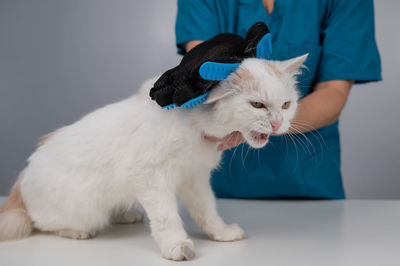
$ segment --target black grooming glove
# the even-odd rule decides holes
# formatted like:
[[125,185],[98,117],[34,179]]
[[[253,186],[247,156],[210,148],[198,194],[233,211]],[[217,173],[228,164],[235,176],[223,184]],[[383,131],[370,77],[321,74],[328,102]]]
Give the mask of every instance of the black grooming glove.
[[195,47],[186,54],[178,66],[165,72],[155,83],[150,92],[150,97],[163,107],[175,104],[179,106],[208,92],[219,80],[206,79],[201,76],[198,69],[206,62],[229,63],[239,63],[246,58],[253,57],[260,57],[257,48],[259,41],[270,31],[263,22],[257,22],[248,31],[245,39],[235,34],[219,34]]

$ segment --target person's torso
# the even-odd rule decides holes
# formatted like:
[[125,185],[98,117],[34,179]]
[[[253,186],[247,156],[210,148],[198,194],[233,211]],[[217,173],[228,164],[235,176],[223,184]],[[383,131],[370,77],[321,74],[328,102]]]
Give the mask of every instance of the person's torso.
[[[258,198],[275,197],[307,197],[330,198],[344,198],[344,193],[340,170],[340,147],[338,127],[337,122],[332,125],[302,135],[298,134],[270,138],[270,142],[264,149],[257,150],[250,149],[246,144],[225,152],[221,170],[216,171],[213,175],[212,183],[217,196],[226,197]],[[322,31],[329,4],[328,0],[275,0],[274,8],[271,14],[266,13],[262,0],[222,0],[216,2],[219,26],[219,31],[239,34],[244,37],[248,29],[256,22],[261,21],[266,23],[270,29],[272,36],[272,60],[284,60],[308,53],[309,57],[305,63],[306,68],[298,78],[298,87],[302,97],[308,95],[312,90],[317,75],[323,41]],[[299,121],[295,126],[300,130],[311,127],[305,122]]]

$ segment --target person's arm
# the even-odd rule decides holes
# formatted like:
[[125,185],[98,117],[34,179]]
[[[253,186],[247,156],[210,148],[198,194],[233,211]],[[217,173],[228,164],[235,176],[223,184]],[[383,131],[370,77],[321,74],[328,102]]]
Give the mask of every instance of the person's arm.
[[[221,30],[223,31],[219,26],[224,21],[220,21],[222,11],[217,8],[217,1],[213,0],[177,0],[177,12],[175,28],[176,44],[178,49],[178,53],[182,55],[186,55],[185,43],[195,40],[205,41],[210,39],[216,35],[222,33]],[[228,4],[228,6],[234,5],[233,2]]]
[[304,133],[316,129],[318,129],[331,124],[338,120],[341,113],[347,101],[349,93],[354,81],[342,80],[334,80],[330,81],[326,81],[317,83],[312,93],[300,100],[297,113],[292,121],[292,125],[288,132],[292,133]]
[[186,42],[184,46],[185,46],[186,53],[187,52],[188,52],[192,49],[199,44],[203,42],[204,41],[198,40],[194,40]]

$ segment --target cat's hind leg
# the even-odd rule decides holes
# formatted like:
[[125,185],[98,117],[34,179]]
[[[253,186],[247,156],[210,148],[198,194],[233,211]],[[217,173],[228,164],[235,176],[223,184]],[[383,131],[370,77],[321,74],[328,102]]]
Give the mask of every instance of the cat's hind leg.
[[113,212],[112,219],[111,217],[111,222],[114,224],[127,224],[138,223],[143,221],[143,214],[138,210],[134,207],[128,209],[124,208],[119,209]]
[[96,233],[95,231],[89,232],[80,231],[65,229],[66,230],[62,230],[56,231],[56,234],[61,237],[74,239],[79,240],[86,240],[95,237]]

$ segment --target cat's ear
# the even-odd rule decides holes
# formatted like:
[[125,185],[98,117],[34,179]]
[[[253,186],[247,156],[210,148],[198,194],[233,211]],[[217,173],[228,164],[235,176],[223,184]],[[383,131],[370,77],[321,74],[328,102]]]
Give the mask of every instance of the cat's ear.
[[223,86],[215,86],[209,93],[205,102],[203,103],[208,104],[209,104],[213,103],[217,101],[234,93],[234,90],[232,89],[227,88]]
[[277,65],[278,70],[283,73],[299,74],[300,73],[300,69],[303,65],[303,64],[306,60],[309,54],[308,53],[301,56],[293,58],[288,60],[275,62]]

